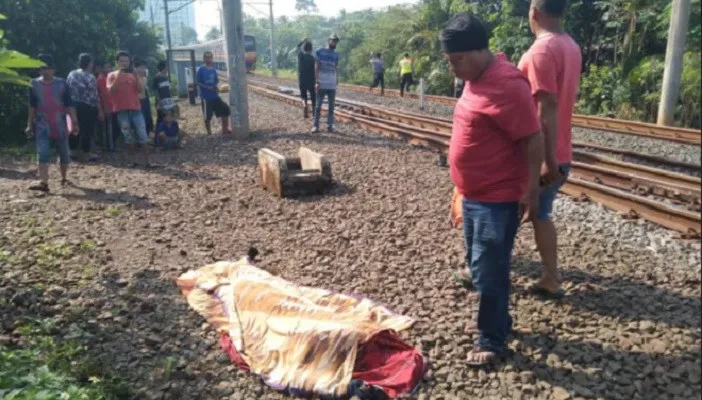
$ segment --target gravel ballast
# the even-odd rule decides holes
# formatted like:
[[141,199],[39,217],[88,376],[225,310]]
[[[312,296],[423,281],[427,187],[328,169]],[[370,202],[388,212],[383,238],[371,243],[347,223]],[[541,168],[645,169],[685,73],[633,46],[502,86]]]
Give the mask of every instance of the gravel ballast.
[[[447,170],[436,165],[436,154],[338,123],[339,133],[308,134],[311,121],[301,120],[302,110],[252,94],[250,100],[252,136],[244,141],[203,134],[200,107],[183,106],[184,127],[193,134],[182,150],[158,153],[153,158],[162,168],[151,170],[125,168],[120,154],[106,157],[100,164],[74,165],[69,175],[76,187],[59,188],[56,168],[52,168],[52,194],[42,195],[27,192],[34,165],[0,163],[0,299],[0,335],[12,335],[21,316],[41,316],[53,319],[59,328],[57,335],[82,341],[90,353],[130,381],[147,399],[285,399],[233,366],[219,348],[218,334],[186,305],[173,280],[182,272],[216,260],[240,258],[251,244],[261,250],[260,265],[280,269],[282,277],[301,284],[366,295],[418,320],[416,325],[402,336],[429,356],[434,365],[415,397],[422,399],[492,398],[497,399],[685,399],[701,397],[700,244],[673,239],[670,233],[643,221],[626,221],[596,205],[558,198],[553,215],[561,234],[559,258],[568,295],[562,302],[541,301],[524,292],[540,271],[530,227],[521,229],[515,248],[511,308],[518,332],[509,341],[514,354],[505,364],[488,371],[471,370],[464,360],[474,340],[463,333],[470,299],[449,277],[463,261],[462,232],[448,227],[448,210],[452,187]],[[329,156],[337,184],[327,196],[279,200],[261,188],[256,167],[256,151],[264,146],[285,154],[294,154],[303,145]],[[47,248],[65,249],[47,255]]]

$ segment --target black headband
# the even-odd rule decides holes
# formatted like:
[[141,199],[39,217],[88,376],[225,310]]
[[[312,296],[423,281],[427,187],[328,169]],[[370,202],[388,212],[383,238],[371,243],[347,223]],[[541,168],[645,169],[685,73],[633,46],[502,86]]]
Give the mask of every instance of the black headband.
[[460,13],[450,19],[440,33],[440,38],[441,48],[444,53],[466,52],[487,49],[488,45],[489,37],[487,30],[481,21],[476,17],[468,13]]

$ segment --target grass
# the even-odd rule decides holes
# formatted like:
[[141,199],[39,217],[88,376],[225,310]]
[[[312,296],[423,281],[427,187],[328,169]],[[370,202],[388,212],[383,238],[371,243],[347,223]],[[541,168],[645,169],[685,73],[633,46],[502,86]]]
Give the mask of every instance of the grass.
[[114,400],[131,398],[129,386],[121,379],[108,372],[91,360],[82,346],[73,341],[59,341],[53,335],[56,331],[50,320],[32,320],[18,328],[22,339],[22,346],[15,348],[0,346],[0,399],[9,400],[38,400],[42,399],[79,400]]
[[[297,71],[293,70],[278,69],[278,77],[285,79],[297,79]],[[254,72],[256,75],[267,76],[272,76],[272,72],[270,69],[258,66]]]
[[111,206],[106,209],[106,213],[110,216],[112,217],[116,217],[120,215],[120,210],[119,208],[114,206]]
[[37,159],[36,147],[33,141],[31,141],[23,145],[0,145],[0,156],[8,157],[16,161],[34,163],[36,163]]

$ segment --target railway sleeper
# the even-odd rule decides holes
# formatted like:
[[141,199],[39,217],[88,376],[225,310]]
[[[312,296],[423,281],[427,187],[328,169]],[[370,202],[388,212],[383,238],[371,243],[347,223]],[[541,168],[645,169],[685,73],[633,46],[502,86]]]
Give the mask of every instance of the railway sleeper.
[[321,194],[329,187],[332,181],[331,163],[326,157],[307,148],[301,147],[298,152],[299,157],[286,157],[268,148],[261,149],[258,153],[259,169],[262,186],[279,197],[291,197]]

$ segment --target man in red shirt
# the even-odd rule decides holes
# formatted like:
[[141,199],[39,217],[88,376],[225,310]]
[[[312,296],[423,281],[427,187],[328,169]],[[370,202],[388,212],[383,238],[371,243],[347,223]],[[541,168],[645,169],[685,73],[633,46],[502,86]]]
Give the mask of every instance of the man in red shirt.
[[103,109],[103,112],[105,116],[103,123],[104,127],[104,140],[105,148],[109,151],[115,151],[114,142],[119,133],[119,126],[116,113],[113,113],[113,105],[107,86],[107,77],[112,71],[112,63],[108,62],[104,62],[100,67],[100,73],[97,79],[97,84],[100,101],[100,105]]
[[542,182],[548,186],[541,191],[538,218],[532,219],[537,246],[543,262],[542,275],[538,283],[531,287],[530,292],[549,298],[562,298],[564,293],[560,286],[557,265],[557,231],[550,217],[558,190],[563,185],[570,170],[572,155],[572,116],[578,91],[582,58],[580,48],[569,35],[563,32],[562,19],[566,10],[566,0],[532,0],[529,15],[530,26],[536,37],[534,44],[523,56],[519,64],[519,69],[530,82],[532,95],[536,104],[544,135],[545,149],[545,159],[541,170]]
[[463,225],[466,248],[466,257],[473,285],[479,296],[475,319],[478,336],[477,346],[468,355],[468,364],[480,366],[490,363],[507,350],[506,342],[512,323],[508,310],[510,287],[510,272],[511,254],[520,219],[527,220],[538,211],[539,172],[543,155],[543,138],[528,82],[514,65],[509,62],[503,54],[494,54],[488,50],[489,34],[483,23],[472,14],[461,13],[454,16],[441,31],[440,38],[443,53],[455,75],[465,81],[464,91],[455,108],[449,154],[451,178],[463,198]]
[[[118,70],[110,73],[107,78],[107,88],[113,104],[113,113],[116,113],[122,135],[128,147],[129,151],[133,154],[135,150],[135,141],[141,145],[143,154],[145,167],[150,168],[147,142],[148,138],[146,131],[146,126],[139,97],[139,93],[143,90],[143,82],[137,78],[133,68],[130,67],[131,60],[128,52],[124,51],[119,51],[116,57],[118,66]],[[132,162],[130,166],[137,166],[136,162]]]

